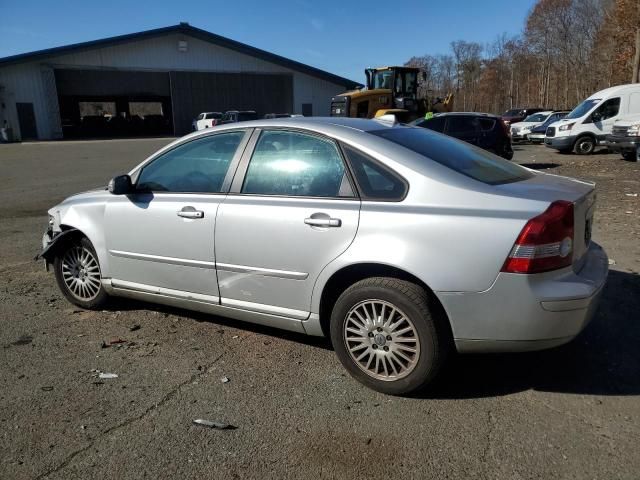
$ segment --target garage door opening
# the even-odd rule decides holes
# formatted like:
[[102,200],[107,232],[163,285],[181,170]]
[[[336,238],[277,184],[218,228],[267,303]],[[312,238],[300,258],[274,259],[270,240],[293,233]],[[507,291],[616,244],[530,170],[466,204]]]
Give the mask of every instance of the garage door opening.
[[106,138],[139,137],[173,135],[172,107],[168,74],[163,72],[110,71],[92,70],[65,70],[55,70],[56,83],[63,135],[65,139],[82,138]]

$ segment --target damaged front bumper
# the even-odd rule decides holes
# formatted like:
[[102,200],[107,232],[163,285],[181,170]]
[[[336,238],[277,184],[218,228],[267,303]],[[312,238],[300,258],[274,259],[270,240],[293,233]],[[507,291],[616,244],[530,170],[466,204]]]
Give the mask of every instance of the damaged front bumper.
[[49,266],[51,264],[58,246],[61,245],[60,240],[70,234],[76,231],[75,229],[71,229],[62,231],[54,231],[50,225],[42,236],[42,246],[43,250],[33,258],[37,261],[44,258],[45,268],[48,272]]

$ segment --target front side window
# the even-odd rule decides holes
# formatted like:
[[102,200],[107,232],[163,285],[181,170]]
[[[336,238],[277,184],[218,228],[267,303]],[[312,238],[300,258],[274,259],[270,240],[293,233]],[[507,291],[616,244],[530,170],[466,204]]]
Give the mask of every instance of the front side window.
[[593,121],[602,121],[614,117],[618,114],[620,105],[620,97],[615,97],[617,98],[612,98],[606,101],[596,109],[592,115],[593,117]]
[[251,158],[242,189],[242,193],[251,194],[291,196],[330,197],[349,197],[353,196],[341,155],[333,141],[304,133],[280,130],[262,132]]
[[245,134],[244,130],[205,137],[185,143],[159,156],[143,168],[138,178],[137,189],[143,191],[166,192],[215,193],[220,193],[223,182],[235,153]]

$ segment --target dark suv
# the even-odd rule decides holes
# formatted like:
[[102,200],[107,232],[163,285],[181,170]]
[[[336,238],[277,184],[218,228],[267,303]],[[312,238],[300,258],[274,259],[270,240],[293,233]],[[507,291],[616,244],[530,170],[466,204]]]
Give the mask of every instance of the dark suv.
[[523,109],[519,108],[515,108],[507,111],[503,113],[501,117],[504,122],[508,125],[518,122],[523,121],[527,117],[532,114],[537,113],[545,109],[539,108],[525,108]]
[[444,113],[435,115],[431,120],[422,118],[414,121],[412,125],[430,129],[460,139],[496,154],[508,160],[513,159],[513,152],[508,128],[499,116],[479,113]]

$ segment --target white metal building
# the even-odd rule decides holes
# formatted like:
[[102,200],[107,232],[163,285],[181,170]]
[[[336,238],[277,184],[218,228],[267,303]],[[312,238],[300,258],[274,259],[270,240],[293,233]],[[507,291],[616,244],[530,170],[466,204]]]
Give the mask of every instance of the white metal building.
[[260,116],[269,113],[292,113],[308,115],[329,115],[330,98],[339,92],[359,86],[355,82],[309,66],[182,23],[174,26],[23,54],[0,59],[0,127],[11,127],[16,139],[51,139],[113,135],[184,134],[190,131],[192,118],[204,111],[255,110]]

